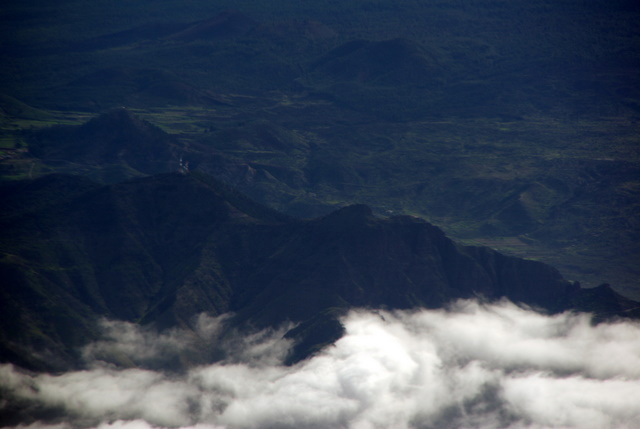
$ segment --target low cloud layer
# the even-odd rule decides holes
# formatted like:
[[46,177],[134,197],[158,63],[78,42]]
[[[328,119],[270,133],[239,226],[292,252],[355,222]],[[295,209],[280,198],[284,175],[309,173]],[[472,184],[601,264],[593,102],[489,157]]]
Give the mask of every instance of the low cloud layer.
[[[90,369],[55,376],[26,374],[9,365],[0,366],[0,410],[6,415],[39,415],[42,420],[14,423],[14,427],[60,429],[91,426],[103,429],[153,429],[175,427],[204,429],[303,428],[338,428],[361,429],[388,428],[633,428],[640,419],[640,325],[626,322],[591,326],[587,316],[567,314],[546,316],[505,303],[485,305],[463,300],[446,310],[395,312],[352,311],[344,320],[346,336],[311,359],[290,367],[280,365],[290,344],[282,338],[284,331],[264,332],[219,345],[227,356],[217,364],[200,365],[180,374],[159,370],[163,357],[171,359],[200,344],[219,339],[221,320],[201,317],[195,334],[176,331],[158,335],[128,324],[105,322],[106,340],[87,346],[84,355],[94,363]],[[112,364],[114,356],[139,368],[119,369]]]

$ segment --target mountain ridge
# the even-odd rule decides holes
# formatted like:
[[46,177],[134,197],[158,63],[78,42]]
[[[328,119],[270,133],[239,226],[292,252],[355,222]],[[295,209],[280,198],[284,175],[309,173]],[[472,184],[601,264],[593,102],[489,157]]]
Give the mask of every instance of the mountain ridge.
[[[106,186],[87,186],[86,179],[68,176],[67,181],[77,180],[82,190],[53,206],[34,204],[28,215],[3,216],[4,230],[13,232],[2,236],[0,266],[2,279],[1,360],[34,369],[54,370],[78,365],[78,349],[88,341],[98,339],[97,319],[102,318],[149,324],[162,328],[192,328],[194,317],[203,312],[213,316],[232,312],[232,326],[266,328],[293,321],[299,326],[287,334],[296,344],[288,362],[296,362],[339,338],[342,332],[337,317],[351,307],[405,309],[417,307],[438,308],[458,298],[508,299],[555,313],[571,309],[591,311],[603,316],[638,317],[631,309],[636,304],[607,289],[595,294],[563,279],[555,268],[536,262],[502,255],[490,249],[457,245],[438,228],[421,219],[409,216],[379,218],[365,205],[352,205],[313,220],[300,220],[276,213],[202,173],[169,173]],[[592,301],[603,293],[609,298],[596,305]],[[62,179],[57,176],[50,178],[53,187]]]

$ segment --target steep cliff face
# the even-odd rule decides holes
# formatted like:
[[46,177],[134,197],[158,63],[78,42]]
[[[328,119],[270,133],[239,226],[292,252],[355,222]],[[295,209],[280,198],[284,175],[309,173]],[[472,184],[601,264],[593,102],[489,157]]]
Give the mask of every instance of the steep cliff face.
[[[0,290],[0,359],[36,369],[64,368],[76,364],[78,347],[98,336],[95,323],[100,317],[166,326],[190,327],[199,313],[218,315],[233,311],[233,325],[267,327],[290,321],[300,324],[287,335],[297,341],[291,361],[300,359],[342,335],[338,316],[350,307],[398,308],[439,307],[454,299],[481,296],[487,299],[505,298],[555,312],[565,310],[578,303],[580,308],[621,315],[627,307],[615,293],[601,306],[589,306],[590,295],[563,279],[554,268],[537,262],[504,256],[490,249],[460,246],[448,239],[441,230],[423,220],[407,216],[378,219],[366,205],[350,206],[313,221],[294,220],[262,206],[208,177],[194,173],[190,175],[167,174],[104,187],[88,184],[85,179],[58,176],[3,189],[6,198],[17,203],[3,212],[0,271],[3,281]],[[59,189],[63,185],[72,191],[58,202],[45,203],[39,200],[48,188]],[[21,191],[33,188],[31,204],[19,204]]]

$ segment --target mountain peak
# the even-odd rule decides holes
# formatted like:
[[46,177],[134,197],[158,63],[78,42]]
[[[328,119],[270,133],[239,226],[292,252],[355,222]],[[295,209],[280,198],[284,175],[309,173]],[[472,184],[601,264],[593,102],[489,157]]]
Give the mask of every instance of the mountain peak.
[[158,127],[136,116],[123,106],[108,111],[79,126],[55,127],[38,131],[31,138],[29,146],[31,153],[42,159],[61,159],[73,162],[95,165],[120,164],[127,167],[131,167],[143,173],[151,174],[168,171],[174,147],[178,144],[174,138]]
[[[134,115],[123,106],[109,111],[91,120],[83,125],[77,130],[74,148],[82,159],[89,162],[106,163],[118,163],[123,161],[140,171],[151,173],[167,171],[167,162],[171,160],[171,146],[175,143],[173,138],[158,127]],[[69,153],[69,157],[73,157],[73,153]]]
[[138,133],[144,133],[146,130],[158,128],[135,116],[125,107],[117,107],[106,112],[90,120],[81,126],[81,129],[85,132],[106,131],[110,130],[128,128],[133,130],[137,130]]

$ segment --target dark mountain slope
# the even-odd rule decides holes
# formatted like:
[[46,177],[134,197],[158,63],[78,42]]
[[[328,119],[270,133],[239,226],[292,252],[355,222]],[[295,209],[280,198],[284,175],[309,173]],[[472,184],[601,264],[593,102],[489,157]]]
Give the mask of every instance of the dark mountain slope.
[[75,47],[79,50],[91,50],[106,49],[124,45],[138,43],[150,40],[158,39],[184,30],[189,24],[174,22],[158,22],[146,24],[129,29],[99,36],[77,43]]
[[[10,217],[2,223],[2,305],[3,355],[17,354],[27,356],[34,354],[17,351],[25,347],[32,350],[47,349],[69,361],[74,347],[95,335],[91,330],[96,318],[101,316],[133,321],[149,318],[148,313],[158,313],[158,306],[170,306],[178,288],[191,276],[191,294],[198,287],[206,287],[207,305],[199,310],[220,313],[229,309],[225,284],[197,283],[192,274],[198,267],[201,259],[205,243],[221,231],[253,221],[247,213],[273,221],[286,218],[256,204],[210,179],[206,182],[177,174],[173,174],[90,190],[69,201],[61,199],[59,204],[32,204],[44,209],[26,215]],[[61,362],[43,359],[40,365],[57,367]],[[82,183],[87,179],[68,177]]]
[[175,139],[157,127],[134,116],[126,108],[116,108],[101,115],[80,126],[61,126],[44,129],[31,134],[29,138],[29,149],[31,154],[46,161],[65,161],[103,167],[107,165],[119,164],[147,174],[169,171],[173,153],[179,145]]
[[171,73],[148,68],[115,66],[94,71],[74,81],[59,90],[61,92],[71,92],[78,95],[78,104],[86,103],[87,98],[97,105],[157,106],[176,105],[189,105],[208,106],[226,104],[225,100],[211,91],[203,90],[189,83],[185,82]]
[[258,23],[250,17],[238,11],[229,10],[221,13],[212,18],[206,19],[193,24],[184,30],[173,34],[170,38],[186,41],[190,41],[200,39],[210,39],[241,36],[244,35],[256,27]]
[[0,94],[0,119],[5,120],[10,117],[24,119],[32,119],[36,120],[41,119],[46,119],[50,116],[47,112],[32,107],[6,94]]
[[441,113],[431,100],[440,97],[439,92],[449,71],[440,61],[438,56],[417,42],[404,38],[395,38],[381,41],[356,40],[345,43],[321,56],[310,64],[310,69],[304,81],[310,90],[334,102],[339,106],[392,120],[415,118]]
[[[615,292],[598,307],[587,304],[595,296],[564,280],[552,266],[502,255],[489,249],[459,246],[444,236],[443,231],[415,217],[376,218],[367,206],[351,206],[314,221],[296,221],[253,202],[208,176],[173,174],[156,176],[104,187],[92,187],[57,204],[32,204],[33,210],[20,216],[9,216],[2,221],[0,312],[0,359],[36,369],[60,369],[77,363],[78,346],[97,337],[96,321],[102,317],[166,327],[175,326],[190,327],[200,312],[217,315],[231,311],[235,313],[230,323],[238,327],[269,327],[289,320],[301,324],[287,335],[298,341],[291,361],[302,358],[342,334],[337,316],[351,307],[404,308],[441,306],[454,299],[481,295],[489,299],[507,298],[555,312],[571,308],[574,304],[609,315],[623,315],[633,302],[622,300]],[[67,177],[66,181],[78,180],[80,190],[87,179]],[[34,183],[25,183],[23,189],[35,187]]]
[[432,84],[433,80],[442,77],[443,69],[433,54],[415,42],[407,39],[394,39],[374,42],[362,40],[351,41],[329,52],[312,65],[312,70],[316,73],[325,74],[335,79],[342,80],[365,82],[376,85],[427,85]]
[[57,174],[53,174],[32,180],[26,181],[4,182],[0,184],[0,199],[3,203],[0,207],[0,220],[8,217],[24,215],[35,210],[44,210],[51,206],[58,205],[91,190],[99,188],[99,185],[86,178]]
[[[503,296],[554,310],[562,310],[566,304],[560,301],[571,287],[553,268],[535,262],[506,258],[490,250],[459,247],[443,235],[442,231],[418,218],[398,217],[387,219],[375,218],[367,206],[350,206],[321,219],[305,223],[298,234],[275,254],[260,271],[249,275],[245,284],[260,284],[260,291],[249,291],[246,301],[242,300],[236,305],[245,309],[254,319],[257,315],[268,320],[279,317],[289,317],[298,320],[327,306],[365,306],[399,308],[424,307],[440,307],[452,299],[481,294],[493,299]],[[286,315],[277,314],[278,301],[296,303]],[[282,266],[292,267],[284,272]]]

